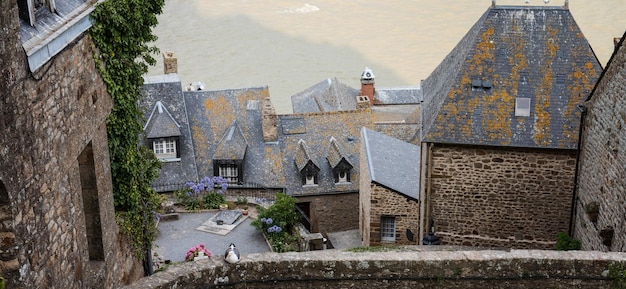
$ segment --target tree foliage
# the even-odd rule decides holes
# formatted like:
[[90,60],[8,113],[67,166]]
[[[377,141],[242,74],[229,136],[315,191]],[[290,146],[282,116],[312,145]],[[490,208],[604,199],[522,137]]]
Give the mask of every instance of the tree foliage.
[[113,109],[107,120],[107,128],[115,205],[118,212],[122,212],[121,229],[132,237],[134,248],[138,251],[154,239],[154,217],[146,215],[156,210],[159,206],[157,193],[150,189],[150,183],[157,177],[159,164],[152,152],[138,143],[142,132],[142,115],[138,103],[144,74],[148,72],[148,65],[155,65],[155,60],[151,55],[158,52],[158,48],[148,45],[158,38],[151,32],[158,22],[156,16],[162,12],[164,0],[107,0],[98,4],[91,16],[94,21],[90,33],[96,47],[99,52],[96,56],[99,71],[114,102]]

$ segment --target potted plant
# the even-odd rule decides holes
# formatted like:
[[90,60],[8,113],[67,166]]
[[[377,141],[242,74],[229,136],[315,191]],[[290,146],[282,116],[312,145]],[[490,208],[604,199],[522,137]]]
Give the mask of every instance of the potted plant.
[[219,210],[227,210],[228,208],[228,204],[220,204],[219,206]]
[[242,214],[244,215],[248,215],[248,206],[246,205],[245,204],[242,208]]

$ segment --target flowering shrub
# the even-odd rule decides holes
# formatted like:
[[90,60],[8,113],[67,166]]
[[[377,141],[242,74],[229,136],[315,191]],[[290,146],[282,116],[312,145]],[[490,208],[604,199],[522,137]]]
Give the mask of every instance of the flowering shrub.
[[264,232],[275,252],[296,251],[297,236],[293,234],[295,226],[299,223],[300,218],[299,214],[295,211],[295,198],[289,196],[285,194],[277,194],[276,199],[273,205],[266,209],[260,206],[257,208],[259,212],[259,218],[251,224]]
[[185,261],[193,261],[195,257],[199,256],[199,252],[203,252],[205,256],[211,257],[212,253],[207,249],[203,243],[199,243],[199,244],[190,248],[187,252],[185,256]]
[[185,184],[186,188],[176,191],[174,195],[180,203],[184,205],[187,210],[210,209],[215,209],[219,208],[219,205],[225,203],[225,199],[223,195],[226,191],[228,187],[228,181],[220,176],[215,176],[213,177],[205,177],[197,183],[193,182],[188,182]]

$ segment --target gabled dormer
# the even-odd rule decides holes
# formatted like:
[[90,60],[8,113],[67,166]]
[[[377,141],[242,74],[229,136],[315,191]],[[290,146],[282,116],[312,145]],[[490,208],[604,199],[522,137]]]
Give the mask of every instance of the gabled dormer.
[[228,184],[236,184],[243,183],[244,163],[248,143],[236,120],[226,130],[221,140],[217,145],[213,159],[214,176],[220,176],[228,180]]
[[99,1],[75,0],[17,0],[18,6],[18,13],[21,23],[20,28],[20,37],[22,41],[22,45],[27,55],[30,71],[34,72],[46,63],[75,40],[93,25],[89,16]]
[[179,149],[180,145],[181,127],[175,120],[162,102],[157,101],[153,109],[151,114],[144,127],[145,136],[156,157],[160,160],[165,161],[180,161],[180,153]]
[[304,140],[300,139],[298,142],[298,148],[297,148],[294,160],[297,168],[301,175],[302,183],[303,186],[316,186],[318,183],[318,174],[320,170],[319,165],[318,166],[310,154],[310,150]]
[[348,160],[348,156],[345,151],[343,147],[334,137],[330,137],[330,141],[327,155],[326,157],[333,172],[334,182],[338,184],[350,182],[350,174],[353,166]]

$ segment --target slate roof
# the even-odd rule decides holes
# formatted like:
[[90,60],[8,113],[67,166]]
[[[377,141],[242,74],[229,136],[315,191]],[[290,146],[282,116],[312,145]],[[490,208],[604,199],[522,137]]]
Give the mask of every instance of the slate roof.
[[348,155],[342,145],[333,137],[331,137],[329,143],[328,152],[327,150],[326,158],[330,164],[331,168],[336,168],[343,162],[345,167],[346,166],[351,168],[355,167],[348,161]]
[[295,153],[295,156],[294,161],[299,171],[301,171],[307,167],[307,165],[312,165],[316,168],[319,168],[319,166],[309,152],[310,149],[308,147],[305,142],[301,139],[298,142],[298,148]]
[[[552,6],[496,6],[488,9],[443,61],[421,85],[424,99],[422,110],[422,140],[426,142],[519,147],[576,149],[580,114],[576,107],[591,90],[601,71],[601,66],[570,12],[567,8]],[[515,116],[516,98],[530,98],[530,116]]]
[[[307,114],[279,115],[277,120],[279,144],[283,161],[283,171],[281,175],[284,179],[284,183],[287,193],[294,195],[306,195],[327,194],[349,192],[355,192],[359,191],[358,166],[353,167],[350,174],[350,182],[336,184],[334,181],[333,168],[328,158],[330,154],[329,149],[333,138],[343,150],[341,154],[349,164],[359,164],[360,129],[364,126],[372,129],[373,125],[370,109],[369,110],[353,111]],[[317,186],[302,186],[300,173],[304,158],[302,153],[297,152],[302,151],[301,147],[302,141],[306,144],[307,157],[319,167]]]
[[[161,169],[159,172],[159,177],[153,182],[152,186],[157,192],[170,191],[176,190],[182,188],[185,182],[198,180],[194,150],[186,114],[185,102],[183,100],[182,88],[180,79],[177,74],[166,74],[168,75],[150,76],[144,78],[144,86],[142,92],[143,96],[140,103],[144,115],[150,115],[156,108],[158,102],[160,102],[171,117],[180,127],[180,132],[179,141],[177,149],[180,154],[180,161],[172,162],[165,162],[161,163]],[[145,143],[150,148],[150,140],[146,140]]]
[[361,133],[365,147],[365,156],[369,167],[370,179],[375,182],[413,199],[419,199],[420,159],[420,146],[410,144],[383,134],[366,128],[362,128]]
[[317,84],[291,97],[292,106],[294,113],[302,113],[325,112],[333,111],[352,110],[356,109],[356,97],[359,93],[359,91],[340,82],[335,78],[328,78],[328,79]]
[[213,160],[244,160],[244,159],[248,145],[247,141],[240,128],[235,120],[231,125],[225,132],[222,138],[219,143],[218,143],[213,156]]
[[376,88],[375,93],[375,104],[393,105],[408,104],[420,104],[422,100],[421,98],[420,87],[398,87],[396,88]]
[[161,101],[157,101],[148,120],[146,125],[144,127],[145,134],[147,138],[158,138],[171,137],[182,136],[180,126],[174,119],[166,108]]

